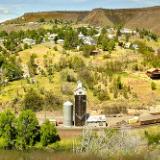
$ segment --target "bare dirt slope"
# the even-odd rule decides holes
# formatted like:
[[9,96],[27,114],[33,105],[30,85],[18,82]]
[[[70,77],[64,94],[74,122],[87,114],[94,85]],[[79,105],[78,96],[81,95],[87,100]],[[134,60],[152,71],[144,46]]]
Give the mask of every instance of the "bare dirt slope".
[[55,19],[68,20],[81,23],[85,23],[89,24],[105,26],[108,25],[110,26],[121,23],[125,25],[126,27],[135,28],[145,28],[150,30],[156,33],[160,34],[160,6],[156,6],[158,7],[143,8],[135,9],[100,9],[102,8],[91,10],[93,11],[69,11],[49,12],[28,13],[27,13],[20,17],[13,20],[8,21],[5,23],[20,23],[37,21],[41,18],[43,18],[46,20],[53,20]]

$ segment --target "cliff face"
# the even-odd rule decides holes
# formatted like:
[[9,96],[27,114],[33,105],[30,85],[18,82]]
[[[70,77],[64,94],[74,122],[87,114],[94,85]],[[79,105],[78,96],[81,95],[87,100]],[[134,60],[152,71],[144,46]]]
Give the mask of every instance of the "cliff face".
[[24,14],[23,16],[13,20],[9,21],[7,21],[7,23],[11,23],[18,22],[18,23],[36,21],[40,19],[40,18],[44,18],[46,20],[57,19],[66,20],[70,20],[81,23],[85,23],[89,24],[105,26],[107,25],[111,26],[115,24],[122,23],[127,27],[134,28],[145,28],[160,34],[160,7],[150,7],[150,8],[130,9],[117,9],[113,10],[107,9],[95,9],[91,11],[84,11],[80,12],[76,11],[67,11],[48,12],[28,13]]

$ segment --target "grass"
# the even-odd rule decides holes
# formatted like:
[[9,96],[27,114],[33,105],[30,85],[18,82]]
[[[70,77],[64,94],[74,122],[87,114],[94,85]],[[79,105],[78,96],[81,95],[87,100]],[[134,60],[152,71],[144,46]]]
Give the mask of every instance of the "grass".
[[[137,63],[141,63],[142,59],[142,58],[141,54],[134,53],[133,51],[129,50],[120,49],[118,48],[111,54],[111,58],[107,58],[107,59],[104,58],[104,54],[108,54],[108,52],[105,52],[96,56],[92,56],[88,58],[83,57],[81,52],[69,51],[67,51],[68,54],[74,56],[72,55],[77,55],[83,58],[84,62],[87,64],[92,63],[103,67],[107,62],[112,61],[118,60],[120,61],[126,58],[128,58],[129,64],[129,68],[123,72],[117,74],[121,76],[123,82],[131,87],[132,91],[136,93],[139,96],[138,101],[142,104],[149,104],[153,102],[156,103],[158,98],[160,95],[160,81],[154,81],[157,89],[153,91],[151,90],[151,86],[152,80],[149,79],[145,74],[145,72],[133,72],[131,68],[134,62],[137,61]],[[26,87],[26,88],[30,87],[43,89],[48,90],[53,90],[56,95],[58,95],[62,96],[64,100],[70,99],[74,97],[72,96],[67,96],[62,94],[61,92],[61,88],[62,86],[65,82],[61,79],[60,72],[55,72],[54,76],[53,77],[53,83],[49,83],[49,79],[47,77],[41,76],[40,75],[35,77],[37,82],[37,84],[27,84],[27,80],[22,80],[11,82],[4,88],[3,87],[2,93],[0,96],[0,101],[4,102],[4,103],[8,102],[18,96],[23,97],[25,93],[23,88]],[[59,45],[57,45],[58,51],[53,50],[54,45],[47,43],[44,44],[36,45],[29,49],[19,52],[19,56],[22,60],[22,64],[27,64],[31,55],[35,53],[37,57],[36,59],[36,63],[43,68],[44,66],[44,56],[47,55],[47,56],[52,58],[53,62],[56,63],[58,62],[61,56],[64,56],[62,52],[63,48]],[[90,110],[93,108],[97,109],[97,104],[101,104],[102,102],[97,99],[97,97],[93,96],[93,91],[91,90],[87,90],[89,109]],[[71,87],[74,88],[76,87],[76,83],[70,83]],[[155,42],[155,45],[159,44],[160,42]],[[130,102],[135,101],[135,99],[131,100],[130,101]],[[153,41],[151,44],[152,45]]]

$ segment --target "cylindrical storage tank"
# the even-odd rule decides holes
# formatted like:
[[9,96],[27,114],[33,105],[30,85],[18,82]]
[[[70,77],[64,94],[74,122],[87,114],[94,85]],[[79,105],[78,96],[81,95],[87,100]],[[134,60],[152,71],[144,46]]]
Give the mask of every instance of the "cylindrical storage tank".
[[74,125],[73,124],[73,104],[69,101],[68,101],[64,103],[63,106],[63,111],[64,117],[63,115],[64,119],[63,122],[64,126],[68,127],[67,126],[69,127],[70,126]]
[[75,126],[84,126],[85,124],[87,114],[86,113],[87,106],[86,103],[87,100],[86,91],[82,86],[82,84],[79,80],[78,84],[77,89],[76,88],[74,95],[75,93],[75,114],[74,116],[75,120],[74,118],[75,122]]

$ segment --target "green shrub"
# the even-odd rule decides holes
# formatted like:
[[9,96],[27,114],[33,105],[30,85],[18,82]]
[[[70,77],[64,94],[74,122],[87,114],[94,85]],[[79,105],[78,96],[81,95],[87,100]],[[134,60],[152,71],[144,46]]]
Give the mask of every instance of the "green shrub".
[[53,91],[46,91],[44,92],[45,98],[44,99],[45,107],[52,110],[53,108],[53,110],[58,109],[59,109],[63,102],[62,98],[56,95],[56,93],[55,95]]
[[151,88],[152,90],[156,90],[157,86],[156,88],[156,83],[154,82],[151,83]]
[[34,111],[39,111],[43,109],[43,106],[44,104],[42,96],[35,90],[32,88],[30,89],[29,89],[25,95],[23,102],[24,104],[24,109],[30,109]]
[[7,111],[0,113],[0,137],[2,138],[1,141],[2,145],[1,143],[2,146],[4,143],[5,147],[9,147],[10,148],[14,146],[14,142],[16,134],[15,123],[15,115],[8,110]]
[[58,139],[59,141],[59,138],[57,132],[57,131],[54,125],[49,122],[49,120],[46,120],[45,122],[41,127],[40,133],[41,137],[41,142],[43,146],[46,146],[52,143],[55,143]]
[[16,148],[21,150],[26,149],[29,147],[33,146],[35,144],[38,137],[39,136],[38,121],[36,117],[35,113],[30,110],[25,110],[27,111],[22,111],[19,116],[16,123],[17,136],[16,139]]

